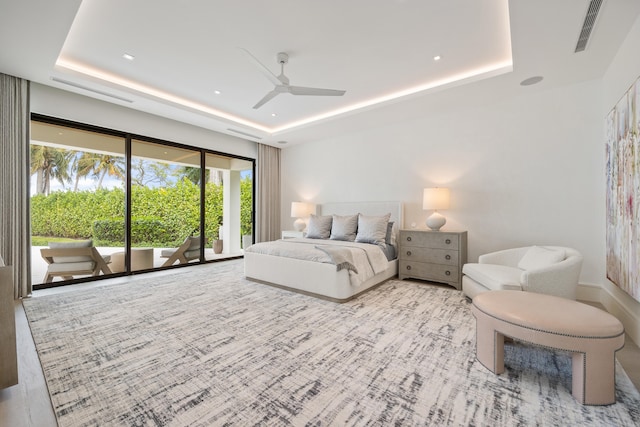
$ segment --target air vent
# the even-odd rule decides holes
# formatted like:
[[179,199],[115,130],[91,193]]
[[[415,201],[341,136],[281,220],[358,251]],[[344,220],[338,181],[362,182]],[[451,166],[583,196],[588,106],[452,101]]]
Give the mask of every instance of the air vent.
[[100,95],[116,99],[125,102],[129,103],[133,103],[133,100],[132,100],[105,92],[99,90],[93,89],[83,85],[69,81],[57,78],[58,77],[51,77],[51,80],[80,89],[91,92],[96,93]]
[[576,53],[581,52],[585,50],[589,41],[592,31],[595,26],[599,11],[604,0],[591,0],[590,2],[577,43],[575,50]]
[[250,134],[245,132],[230,128],[227,128],[227,130],[244,136],[259,140],[263,138],[262,137]]

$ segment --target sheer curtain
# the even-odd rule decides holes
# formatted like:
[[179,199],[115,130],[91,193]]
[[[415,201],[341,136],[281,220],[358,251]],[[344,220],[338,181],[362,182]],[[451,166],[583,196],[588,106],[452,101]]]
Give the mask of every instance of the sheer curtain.
[[280,216],[281,206],[280,165],[280,161],[281,149],[258,143],[257,175],[256,232],[256,242],[269,241],[279,239],[281,234]]
[[0,255],[4,258],[6,265],[13,265],[14,299],[30,296],[32,290],[30,271],[30,218],[28,205],[29,185],[29,81],[0,73]]

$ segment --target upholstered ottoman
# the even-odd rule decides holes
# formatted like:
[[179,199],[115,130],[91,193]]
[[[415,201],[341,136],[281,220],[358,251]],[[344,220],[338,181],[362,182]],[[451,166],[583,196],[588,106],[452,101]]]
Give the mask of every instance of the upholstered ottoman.
[[497,375],[504,372],[504,336],[553,349],[572,351],[572,394],[580,403],[588,405],[606,405],[615,403],[615,352],[624,346],[624,330],[622,324],[613,316],[597,308],[571,300],[549,295],[528,292],[504,290],[482,293],[473,298],[472,311],[476,319],[476,355],[481,364]]

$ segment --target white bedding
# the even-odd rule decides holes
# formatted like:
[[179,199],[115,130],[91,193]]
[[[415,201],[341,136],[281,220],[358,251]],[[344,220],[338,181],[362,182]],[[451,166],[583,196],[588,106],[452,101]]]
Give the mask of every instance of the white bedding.
[[[374,262],[374,267],[368,267],[373,273],[368,279],[358,278],[353,281],[351,268],[339,268],[334,264],[261,253],[261,245],[257,244],[245,250],[244,260],[246,277],[251,280],[338,302],[344,302],[398,274],[398,259],[388,261],[382,250],[377,245],[358,243],[378,248],[379,252],[375,257],[381,256],[385,264]],[[357,202],[329,203],[318,205],[318,215],[352,215],[356,213],[373,216],[380,216],[391,213],[390,221],[394,221],[397,230],[403,227],[403,206],[401,202]],[[341,241],[330,241],[339,244],[331,247],[348,248],[354,242],[345,242],[347,246],[340,245]],[[315,244],[310,246],[315,247],[325,240],[312,239]],[[355,256],[348,257],[348,261],[356,265]],[[324,256],[326,261],[331,258],[327,253],[315,256]],[[357,269],[359,274],[361,269],[368,270],[366,265]],[[366,255],[361,254],[356,256],[361,258]],[[372,272],[366,272],[367,277]]]
[[295,238],[255,244],[245,250],[248,252],[330,264],[336,265],[336,272],[345,267],[343,263],[348,261],[336,261],[335,257],[332,257],[331,248],[339,248],[349,250],[348,263],[353,266],[348,268],[351,284],[356,286],[387,269],[388,263],[386,256],[378,246],[372,244],[319,239]]

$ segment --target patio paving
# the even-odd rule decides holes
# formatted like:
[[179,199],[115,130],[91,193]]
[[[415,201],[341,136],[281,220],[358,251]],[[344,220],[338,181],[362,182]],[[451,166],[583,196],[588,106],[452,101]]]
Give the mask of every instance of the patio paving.
[[[46,246],[31,246],[31,258],[32,262],[31,269],[32,284],[42,284],[47,268],[47,262],[41,257],[40,249],[47,248]],[[242,250],[238,253],[227,253],[215,254],[212,248],[205,248],[205,259],[208,260],[223,259],[233,257],[241,256],[244,254]],[[161,252],[166,248],[153,248],[154,252],[154,268],[161,267],[167,259],[160,257]],[[124,251],[124,248],[120,247],[95,247],[101,255],[110,255],[114,253]],[[55,278],[54,282],[63,280],[60,278]],[[89,276],[74,276],[75,278],[88,277]]]

